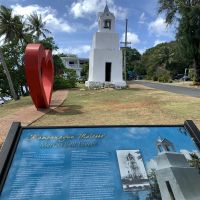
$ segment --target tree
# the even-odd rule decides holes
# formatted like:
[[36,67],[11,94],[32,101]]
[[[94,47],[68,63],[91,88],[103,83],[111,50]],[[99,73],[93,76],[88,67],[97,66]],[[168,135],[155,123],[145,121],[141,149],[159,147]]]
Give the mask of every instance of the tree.
[[189,161],[190,166],[193,167],[197,168],[200,175],[200,158],[194,153],[190,153],[190,155],[192,159],[190,160]]
[[44,49],[48,49],[52,51],[54,50],[54,51],[58,50],[58,46],[56,45],[53,37],[48,37],[46,38],[45,38],[41,40],[40,39],[40,43],[46,48]]
[[192,61],[194,69],[195,69],[195,80],[196,84],[200,84],[200,1],[198,0],[159,0],[159,13],[160,13],[164,12],[166,21],[169,25],[175,22],[179,22],[176,36],[177,40],[182,47],[182,53]]
[[146,50],[146,52],[142,55],[141,60],[141,65],[146,67],[147,77],[149,79],[158,80],[160,76],[160,81],[168,81],[173,77],[178,74],[183,74],[184,72],[185,67],[189,65],[189,61],[181,54],[180,53],[179,46],[177,42],[173,41],[173,42],[159,44],[156,46],[152,48]]
[[[15,16],[13,18],[12,10],[7,8],[3,6],[0,6],[0,36],[5,36],[5,42],[8,41],[12,40],[17,41],[18,39],[19,34],[18,32],[19,28],[21,25],[17,23],[20,23],[20,18]],[[18,97],[14,89],[13,83],[7,66],[2,53],[1,48],[0,50],[0,61],[2,65],[7,78],[11,93],[14,99],[17,100],[18,98]]]
[[[127,47],[126,48],[126,67],[127,65],[126,70],[127,76],[128,78],[128,73],[131,72],[135,72],[135,67],[137,66],[138,68],[138,64],[141,58],[141,54],[136,50],[138,49]],[[122,49],[122,53],[123,52],[125,51],[125,47],[120,48]],[[124,56],[124,53],[123,54]]]
[[[4,6],[0,6],[0,36],[4,36],[4,44],[0,49],[0,64],[4,70],[0,69],[1,77],[0,81],[4,80],[4,81],[0,83],[1,87],[1,92],[10,92],[14,99],[18,99],[17,94],[25,94],[23,89],[25,85],[26,88],[26,82],[24,74],[24,63],[23,58],[26,45],[31,42],[35,41],[39,42],[40,37],[45,37],[46,40],[43,40],[42,42],[49,47],[54,50],[58,49],[52,38],[46,38],[45,33],[50,33],[45,27],[45,22],[43,22],[41,16],[34,12],[29,18],[29,24],[26,24],[27,20],[22,17],[23,16],[14,15],[12,9],[7,8]],[[5,73],[8,81],[5,80],[5,77],[2,73]],[[6,86],[7,82],[10,87],[10,89]],[[16,95],[15,88],[18,92]]]
[[45,32],[46,33],[52,33],[47,29],[45,28],[46,24],[47,23],[42,20],[42,16],[37,14],[36,12],[32,13],[28,18],[29,24],[28,24],[30,32],[34,37],[35,35],[35,42],[39,42],[39,40],[41,36],[45,38],[46,38]]
[[89,68],[89,63],[84,63],[82,68],[81,73],[82,81],[84,81],[84,82],[88,80]]
[[66,68],[64,64],[63,63],[62,59],[61,59],[60,55],[53,55],[54,67],[54,72],[56,77],[56,75],[60,75],[64,74]]

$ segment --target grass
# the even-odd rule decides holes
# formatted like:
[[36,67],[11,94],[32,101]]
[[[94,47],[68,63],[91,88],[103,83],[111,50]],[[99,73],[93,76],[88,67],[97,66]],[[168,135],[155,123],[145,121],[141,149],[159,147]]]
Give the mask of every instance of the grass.
[[192,119],[200,129],[200,102],[198,98],[191,97],[152,89],[137,85],[132,85],[130,89],[122,90],[105,89],[103,90],[71,90],[68,97],[61,106],[45,115],[33,124],[33,126],[78,125],[110,125],[145,124],[182,124],[187,119]]
[[21,108],[23,109],[27,107],[28,106],[32,105],[32,101],[30,96],[26,96],[28,97],[20,97],[20,100],[16,101],[13,100],[5,104],[0,105],[0,117],[4,117],[11,114],[16,112],[17,110]]

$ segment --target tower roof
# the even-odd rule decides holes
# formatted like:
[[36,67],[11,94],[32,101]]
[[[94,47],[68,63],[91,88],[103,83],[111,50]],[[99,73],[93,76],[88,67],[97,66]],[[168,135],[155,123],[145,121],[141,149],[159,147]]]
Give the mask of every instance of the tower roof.
[[110,12],[108,7],[107,2],[104,10],[104,13]]

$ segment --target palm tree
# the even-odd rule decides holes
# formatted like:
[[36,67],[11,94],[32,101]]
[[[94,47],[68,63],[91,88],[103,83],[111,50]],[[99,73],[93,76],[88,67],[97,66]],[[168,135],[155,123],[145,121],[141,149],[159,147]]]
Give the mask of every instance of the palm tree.
[[34,35],[35,35],[35,41],[38,42],[41,36],[45,38],[46,38],[45,32],[46,33],[52,33],[47,29],[45,28],[46,24],[47,23],[42,20],[42,16],[37,14],[35,11],[34,13],[33,13],[28,17],[29,25],[29,29],[31,34]]
[[[16,22],[19,22],[19,17],[15,16],[13,18],[12,11],[12,10],[7,8],[3,6],[0,6],[0,36],[5,36],[5,42],[9,42],[12,40],[16,40],[17,36],[18,35],[16,30],[20,30],[19,29],[19,23],[17,26],[18,28],[16,29]],[[6,75],[10,89],[12,97],[16,100],[18,99],[18,97],[14,89],[13,83],[8,69],[6,64],[2,53],[0,48],[0,61],[4,69],[4,71]]]

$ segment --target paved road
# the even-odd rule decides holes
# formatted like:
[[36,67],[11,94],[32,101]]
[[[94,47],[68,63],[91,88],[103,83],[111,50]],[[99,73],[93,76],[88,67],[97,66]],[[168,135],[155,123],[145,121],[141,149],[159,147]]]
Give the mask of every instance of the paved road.
[[142,81],[135,81],[134,83],[143,85],[144,86],[160,90],[162,90],[174,93],[181,94],[194,97],[200,98],[200,89],[196,88],[190,88],[178,86],[176,86],[165,84],[153,83]]

